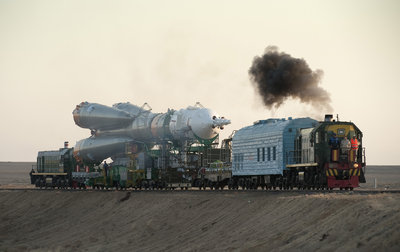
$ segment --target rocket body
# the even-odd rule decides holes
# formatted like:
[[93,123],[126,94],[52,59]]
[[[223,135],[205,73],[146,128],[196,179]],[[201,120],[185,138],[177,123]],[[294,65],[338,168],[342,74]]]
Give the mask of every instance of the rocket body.
[[73,113],[73,117],[76,124],[81,127],[91,129],[92,135],[90,138],[79,141],[75,148],[75,155],[79,158],[94,161],[100,161],[111,156],[118,154],[124,149],[126,144],[130,142],[136,142],[150,144],[155,144],[162,140],[168,140],[181,141],[201,139],[206,140],[210,140],[216,137],[224,125],[230,124],[229,120],[225,119],[210,109],[202,107],[191,106],[185,109],[176,110],[169,110],[165,113],[152,113],[151,109],[147,109],[143,106],[139,107],[129,103],[119,103],[115,104],[111,107],[95,103],[83,102],[77,106]]

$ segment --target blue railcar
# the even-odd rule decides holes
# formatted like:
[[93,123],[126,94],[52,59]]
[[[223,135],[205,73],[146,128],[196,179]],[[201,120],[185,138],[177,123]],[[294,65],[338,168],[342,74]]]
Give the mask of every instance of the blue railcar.
[[232,169],[232,176],[239,176],[266,175],[283,175],[283,171],[286,169],[286,165],[295,162],[289,153],[294,153],[294,146],[296,135],[300,129],[315,127],[318,122],[310,118],[301,118],[293,119],[290,117],[287,119],[270,119],[257,121],[253,125],[245,127],[237,131],[233,137],[232,142],[232,154],[233,158]]
[[232,178],[229,182],[229,188],[251,188],[255,189],[259,186],[263,187],[268,186],[274,187],[282,184],[283,175],[287,169],[287,165],[296,162],[293,158],[295,150],[295,143],[296,137],[301,129],[314,128],[319,122],[310,118],[301,118],[293,119],[290,117],[287,119],[274,119],[260,120],[251,125],[238,130],[232,138]]

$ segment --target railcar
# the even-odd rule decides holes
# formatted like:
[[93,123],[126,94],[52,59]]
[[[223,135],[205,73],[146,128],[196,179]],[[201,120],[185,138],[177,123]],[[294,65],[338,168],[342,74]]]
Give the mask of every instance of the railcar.
[[[145,146],[135,146],[133,149],[131,143],[126,145],[126,151],[113,158],[112,162],[106,165],[104,162],[93,162],[83,161],[78,157],[73,155],[75,148],[70,148],[66,145],[58,150],[48,151],[38,151],[37,164],[33,166],[30,173],[31,179],[31,183],[40,188],[77,188],[84,189],[88,188],[99,189],[107,189],[111,188],[122,189],[132,188],[135,189],[173,189],[177,188],[188,189],[194,186],[201,185],[205,187],[211,187],[214,183],[212,178],[209,179],[200,172],[205,167],[212,167],[221,157],[221,149],[215,148],[210,145],[194,146],[188,149],[184,153],[173,148],[166,153],[162,153],[158,150],[150,149]],[[223,157],[229,157],[229,150],[225,150]]]

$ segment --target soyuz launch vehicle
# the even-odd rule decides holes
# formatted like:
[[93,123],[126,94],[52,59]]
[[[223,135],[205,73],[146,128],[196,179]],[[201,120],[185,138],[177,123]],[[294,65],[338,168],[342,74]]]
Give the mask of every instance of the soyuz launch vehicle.
[[78,141],[74,149],[74,156],[78,159],[98,163],[109,157],[112,158],[126,152],[127,145],[136,145],[144,146],[161,145],[167,142],[182,143],[179,145],[189,142],[198,142],[202,143],[212,141],[217,138],[220,130],[226,125],[230,124],[230,120],[220,116],[212,110],[204,107],[198,103],[194,106],[190,106],[185,109],[175,110],[170,109],[165,113],[152,113],[150,107],[145,103],[141,108],[128,102],[115,104],[111,107],[95,103],[81,102],[73,111],[73,117],[76,124],[83,128],[90,129],[91,135],[89,138]]

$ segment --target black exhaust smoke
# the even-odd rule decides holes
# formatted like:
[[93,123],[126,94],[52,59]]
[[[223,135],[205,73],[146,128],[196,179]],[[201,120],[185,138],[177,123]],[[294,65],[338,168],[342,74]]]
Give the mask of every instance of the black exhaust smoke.
[[255,57],[252,65],[249,70],[250,79],[255,86],[258,92],[261,96],[265,105],[268,109],[275,108],[279,108],[287,98],[298,98],[300,102],[310,104],[316,109],[322,109],[325,111],[331,111],[330,101],[330,94],[325,90],[318,86],[323,74],[323,70],[312,71],[304,59],[300,59],[294,58],[290,55],[283,52],[279,52],[277,46],[270,46],[266,48],[264,55]]

